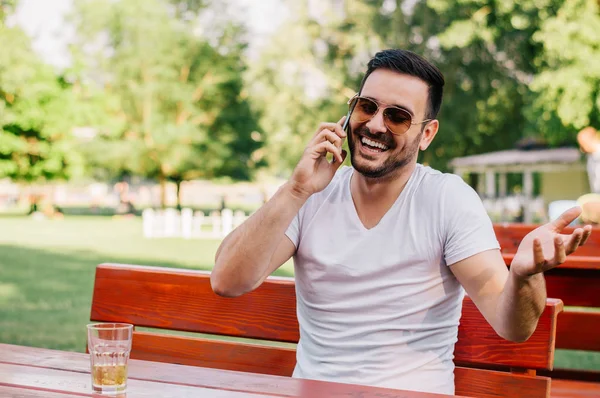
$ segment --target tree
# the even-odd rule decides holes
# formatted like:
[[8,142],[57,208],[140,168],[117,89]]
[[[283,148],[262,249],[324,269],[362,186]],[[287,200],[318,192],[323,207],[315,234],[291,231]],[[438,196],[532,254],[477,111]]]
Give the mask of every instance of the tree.
[[528,116],[532,126],[552,143],[570,142],[575,144],[575,132],[589,125],[600,127],[600,70],[594,66],[600,63],[600,6],[596,0],[565,0],[562,4],[557,13],[544,20],[539,30],[532,37],[543,49],[536,59],[536,64],[539,69],[531,84],[532,89],[536,95],[535,100],[528,109]]
[[81,158],[75,149],[72,137],[71,111],[74,98],[69,84],[63,79],[56,75],[50,67],[41,62],[31,48],[29,39],[20,28],[7,26],[4,22],[4,18],[11,10],[10,6],[12,2],[3,2],[0,8],[0,42],[4,44],[0,53],[0,178],[9,178],[15,181],[31,182],[41,180],[66,179],[79,172],[82,164]]
[[207,178],[226,175],[238,179],[249,179],[254,168],[261,164],[251,156],[261,145],[255,134],[260,134],[254,113],[244,95],[241,77],[245,67],[240,55],[245,45],[239,41],[239,30],[234,27],[226,28],[217,43],[211,43],[195,32],[197,19],[189,16],[201,2],[178,2],[177,7],[164,0],[123,0],[116,2],[92,0],[80,0],[75,3],[74,19],[80,39],[74,46],[74,54],[81,64],[78,74],[79,80],[99,84],[105,95],[118,100],[117,113],[104,110],[115,122],[109,127],[100,128],[98,136],[91,147],[111,152],[109,163],[97,158],[97,162],[115,173],[127,173],[158,179],[163,187],[161,204],[165,205],[164,185],[169,179],[179,184],[186,179],[202,177]]
[[331,74],[326,70],[330,68],[321,55],[323,41],[315,40],[320,26],[311,19],[306,1],[296,2],[290,1],[286,4],[291,8],[292,17],[279,27],[251,65],[246,78],[252,100],[259,107],[261,116],[260,123],[265,133],[265,147],[263,151],[272,174],[285,177],[290,174],[301,155],[309,139],[322,121],[338,121],[347,111],[347,101],[353,89],[345,86],[343,74],[335,74],[338,69],[334,69]]
[[[462,10],[462,18],[456,18],[440,37],[444,46],[465,49],[478,42],[485,43],[497,65],[505,69],[507,78],[515,82],[522,97],[520,106],[515,109],[515,113],[521,121],[515,125],[524,135],[541,137],[551,145],[576,144],[576,131],[590,124],[600,123],[599,74],[593,66],[600,58],[598,46],[600,23],[599,5],[596,0],[545,0],[511,1],[501,2],[487,1],[465,1],[454,3],[453,8]],[[448,12],[448,1],[429,1],[440,11]]]

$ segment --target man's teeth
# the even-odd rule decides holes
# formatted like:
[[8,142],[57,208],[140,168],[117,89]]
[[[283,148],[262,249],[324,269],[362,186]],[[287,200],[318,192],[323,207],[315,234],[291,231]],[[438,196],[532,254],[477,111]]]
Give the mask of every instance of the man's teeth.
[[379,148],[383,150],[387,150],[388,148],[389,147],[385,145],[369,139],[365,137],[362,137],[361,140],[362,143],[373,147]]

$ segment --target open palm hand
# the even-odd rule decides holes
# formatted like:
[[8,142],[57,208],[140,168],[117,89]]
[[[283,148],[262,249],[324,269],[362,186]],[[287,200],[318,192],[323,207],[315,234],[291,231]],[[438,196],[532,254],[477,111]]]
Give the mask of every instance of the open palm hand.
[[511,264],[511,269],[519,275],[525,277],[549,270],[561,264],[566,260],[566,256],[572,253],[580,246],[585,244],[591,233],[592,229],[589,225],[582,228],[577,228],[570,234],[562,234],[562,230],[581,214],[581,209],[577,206],[564,212],[555,220],[539,227],[532,231],[524,237],[520,244]]

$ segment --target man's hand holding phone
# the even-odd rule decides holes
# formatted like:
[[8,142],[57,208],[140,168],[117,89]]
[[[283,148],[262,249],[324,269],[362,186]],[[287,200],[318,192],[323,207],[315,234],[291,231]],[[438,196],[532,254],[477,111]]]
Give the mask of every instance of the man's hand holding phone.
[[[331,181],[346,157],[347,153],[342,147],[346,134],[343,128],[347,116],[343,116],[337,123],[322,123],[309,143],[306,147],[302,156],[294,171],[290,180],[294,193],[306,199],[315,193],[322,191]],[[334,158],[330,161],[326,160],[329,152]]]

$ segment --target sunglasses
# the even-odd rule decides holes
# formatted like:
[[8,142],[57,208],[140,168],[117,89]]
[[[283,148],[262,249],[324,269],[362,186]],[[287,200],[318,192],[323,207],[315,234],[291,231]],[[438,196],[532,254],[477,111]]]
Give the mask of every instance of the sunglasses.
[[350,118],[347,118],[347,122],[352,121],[352,122],[363,123],[368,121],[375,117],[379,111],[381,105],[383,109],[383,114],[384,124],[391,133],[398,135],[404,134],[413,125],[429,122],[434,119],[426,119],[420,122],[413,122],[411,114],[405,109],[392,105],[380,104],[372,99],[356,95],[348,101]]

